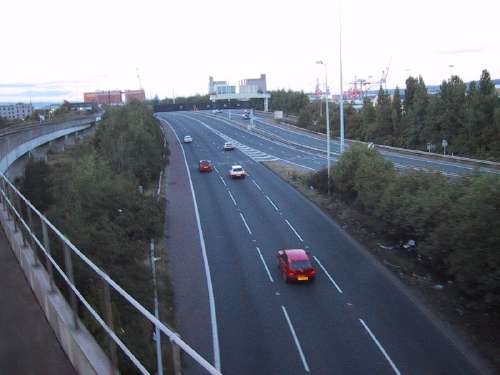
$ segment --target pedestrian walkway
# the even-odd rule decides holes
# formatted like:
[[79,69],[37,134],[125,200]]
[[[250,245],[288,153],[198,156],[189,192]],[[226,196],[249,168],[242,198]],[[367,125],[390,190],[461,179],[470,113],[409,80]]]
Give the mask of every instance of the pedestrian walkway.
[[48,323],[42,310],[37,301],[13,252],[3,231],[0,226],[0,374],[32,375],[59,374],[76,374],[68,358],[62,349],[52,329]]

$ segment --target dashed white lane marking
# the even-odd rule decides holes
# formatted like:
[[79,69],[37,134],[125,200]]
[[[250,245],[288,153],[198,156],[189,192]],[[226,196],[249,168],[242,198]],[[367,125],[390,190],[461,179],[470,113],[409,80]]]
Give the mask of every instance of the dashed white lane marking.
[[303,242],[303,239],[302,238],[295,229],[286,218],[285,221],[291,229],[301,242]]
[[218,173],[220,173],[217,167],[215,166],[214,165],[214,170]]
[[266,195],[266,198],[269,202],[274,208],[276,211],[279,211],[278,207],[277,207],[273,201]]
[[223,177],[219,175],[219,178],[224,185],[225,186],[227,187],[227,185],[223,178],[221,178]]
[[262,191],[262,189],[259,184],[256,183],[255,180],[252,179],[253,184],[261,191]]
[[224,141],[229,142],[235,145],[237,149],[238,149],[244,153],[249,157],[255,161],[259,162],[264,161],[276,161],[280,159],[245,145],[241,143],[221,132],[202,121],[193,117],[189,116],[184,116],[196,121],[200,123],[208,129],[223,139]]
[[282,310],[284,314],[286,320],[289,326],[291,332],[298,351],[303,364],[304,368],[306,372],[310,372],[310,370],[307,361],[303,352],[299,341],[286,309],[282,304]]
[[237,204],[231,192],[231,191],[228,190],[228,193],[235,206],[237,206]]
[[240,211],[240,216],[249,234],[252,235],[252,233],[242,213]]
[[401,374],[399,370],[387,353],[383,347],[375,336],[363,320],[364,319],[359,319],[360,322],[375,343],[386,359],[387,360],[394,371],[395,374],[399,375]]
[[256,247],[256,249],[261,260],[264,266],[268,276],[271,282],[275,282],[274,281],[272,277],[268,267],[265,261],[259,248],[260,247]]
[[338,285],[333,278],[326,269],[321,263],[316,256],[312,256],[319,265],[323,271],[327,276],[332,283],[338,291],[339,293],[343,294],[343,292],[341,288]]

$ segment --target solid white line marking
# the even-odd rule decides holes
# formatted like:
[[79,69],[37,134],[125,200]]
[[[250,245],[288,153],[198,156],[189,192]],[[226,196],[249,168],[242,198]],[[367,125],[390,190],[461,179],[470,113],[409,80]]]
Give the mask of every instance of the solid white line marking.
[[173,127],[165,120],[164,120],[169,126],[173,132],[181,148],[183,155],[186,169],[188,173],[188,177],[194,205],[195,213],[203,259],[208,291],[212,332],[212,339],[214,355],[214,365],[217,370],[221,371],[221,364],[220,353],[217,324],[215,302],[212,284],[211,275],[205,244],[203,232],[201,225],[197,202],[191,177],[191,174],[189,169],[185,152],[181,142]]
[[307,166],[296,163],[293,162],[285,159],[279,159],[279,160],[284,162],[287,163],[304,168],[305,169],[311,170],[312,171],[316,171],[315,169]]
[[235,206],[237,206],[237,204],[231,192],[228,190],[228,193]]
[[299,239],[302,243],[303,241],[303,240],[296,230],[295,229],[286,218],[285,221],[295,234]]
[[256,181],[252,179],[252,181],[257,188],[261,191],[262,191],[262,188],[255,182]]
[[240,213],[240,216],[246,228],[250,235],[252,235],[252,233],[242,213]]
[[271,282],[275,282],[274,281],[269,270],[265,261],[259,248],[260,247],[256,247],[257,251],[262,262],[265,268],[269,278]]
[[328,272],[318,259],[316,256],[312,256],[319,265],[332,283],[338,291],[339,293],[343,294],[343,292],[342,290],[334,280],[333,278]]
[[399,370],[389,356],[385,350],[366,324],[363,320],[364,319],[359,319],[359,320],[363,326],[384,356],[389,363],[396,374],[399,375],[401,374]]
[[220,180],[221,180],[225,187],[226,186],[227,188],[227,185],[223,178],[221,178],[223,177],[219,175]]
[[276,211],[279,211],[278,207],[277,207],[273,201],[266,195],[266,198],[269,202],[274,208]]
[[302,361],[304,368],[306,372],[310,372],[310,370],[304,354],[302,350],[301,346],[296,334],[293,326],[287,312],[286,308],[282,305],[282,310],[285,316],[285,318],[288,324],[293,337],[295,343]]

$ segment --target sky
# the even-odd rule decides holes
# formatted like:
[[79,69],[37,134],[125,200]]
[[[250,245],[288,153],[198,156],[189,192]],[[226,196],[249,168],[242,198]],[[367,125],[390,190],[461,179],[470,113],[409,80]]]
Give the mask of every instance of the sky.
[[[166,97],[208,93],[208,76],[235,84],[241,79],[259,77],[262,72],[267,75],[268,89],[285,89],[314,91],[318,78],[323,86],[326,70],[315,61],[324,60],[331,92],[338,93],[340,89],[339,51],[342,51],[344,91],[356,77],[378,81],[388,65],[387,87],[403,86],[407,77],[422,75],[427,85],[437,84],[455,74],[466,81],[478,80],[483,69],[488,69],[493,78],[500,78],[500,32],[494,18],[500,13],[500,0],[459,1],[455,0],[339,0],[317,0],[300,1],[290,0],[223,0],[201,1],[144,0],[140,1],[90,0],[83,2],[51,0],[4,1],[1,8],[0,102],[83,100],[84,91],[139,88],[137,69],[147,97]],[[342,29],[342,50],[339,45],[339,29]]]

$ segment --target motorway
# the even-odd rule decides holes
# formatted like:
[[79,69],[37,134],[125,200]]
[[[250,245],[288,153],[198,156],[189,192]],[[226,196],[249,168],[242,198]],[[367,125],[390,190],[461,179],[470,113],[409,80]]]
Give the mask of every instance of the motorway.
[[[224,374],[475,374],[479,372],[453,336],[426,310],[409,295],[405,287],[354,240],[299,193],[260,163],[266,160],[280,160],[313,170],[320,167],[324,159],[248,132],[226,120],[200,113],[158,113],[165,127],[169,126],[181,140],[187,133],[193,137],[193,143],[182,144],[196,199],[203,245],[198,255],[205,251],[214,297],[196,303],[212,305],[212,332],[199,332],[200,336],[217,335],[213,342],[213,364],[220,365]],[[317,280],[310,284],[287,284],[282,280],[275,257],[277,250],[285,248],[305,248],[310,252],[319,274]],[[234,181],[229,179],[227,171],[235,163],[241,164],[249,174],[249,178]],[[197,167],[199,159],[211,159],[216,168],[212,173],[199,174]],[[222,152],[223,143],[229,140],[236,143],[237,151]],[[191,273],[192,277],[205,279],[205,275]]]
[[[256,114],[254,122],[256,128],[259,134],[279,142],[282,140],[289,144],[296,144],[304,146],[303,150],[309,148],[311,153],[315,154],[315,158],[319,158],[323,160],[321,166],[325,166],[326,162],[325,154],[326,146],[326,141],[325,136],[304,131],[295,127],[287,125],[277,125],[267,118]],[[474,166],[461,162],[450,161],[415,155],[409,155],[400,153],[393,151],[379,150],[384,157],[393,162],[396,168],[403,169],[411,169],[429,171],[439,171],[450,176],[457,176],[471,173],[475,170]],[[232,111],[232,119],[234,123],[246,128],[250,120],[241,119],[241,110]],[[331,143],[331,152],[334,163],[340,154],[340,143],[334,139]],[[500,170],[483,166],[478,168],[479,172],[500,174]],[[229,119],[229,112],[225,111],[217,116]],[[318,152],[314,150],[323,150],[323,152]],[[345,147],[350,147],[347,143]],[[211,112],[204,112],[208,114]]]

